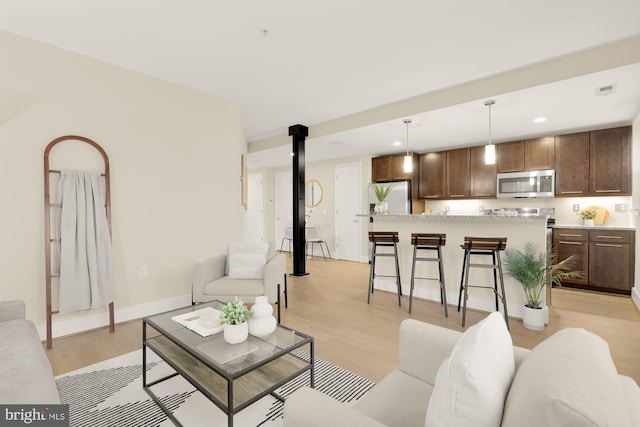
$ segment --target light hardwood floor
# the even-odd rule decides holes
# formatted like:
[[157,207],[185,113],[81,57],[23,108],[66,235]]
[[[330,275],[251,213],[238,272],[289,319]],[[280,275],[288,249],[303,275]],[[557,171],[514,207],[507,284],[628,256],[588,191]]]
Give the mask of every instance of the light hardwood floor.
[[[369,264],[330,260],[325,263],[320,257],[307,262],[308,276],[288,278],[289,308],[283,310],[281,323],[314,336],[316,355],[377,382],[397,365],[398,328],[401,321],[408,317],[462,331],[460,314],[452,304],[449,308],[449,318],[444,317],[442,306],[436,302],[414,299],[412,315],[408,315],[408,296],[403,296],[402,307],[398,307],[396,294],[378,291],[373,294],[371,304],[366,304]],[[564,289],[552,289],[553,304],[550,310],[550,326],[540,332],[526,330],[519,319],[511,319],[511,333],[515,345],[531,348],[555,332],[566,327],[582,327],[603,337],[609,344],[613,359],[619,372],[630,376],[640,383],[640,315],[630,298]],[[114,334],[110,334],[107,328],[55,339],[53,349],[46,351],[56,375],[70,371],[141,348],[141,320],[119,323]],[[473,325],[487,314],[471,310],[468,314],[467,326]]]

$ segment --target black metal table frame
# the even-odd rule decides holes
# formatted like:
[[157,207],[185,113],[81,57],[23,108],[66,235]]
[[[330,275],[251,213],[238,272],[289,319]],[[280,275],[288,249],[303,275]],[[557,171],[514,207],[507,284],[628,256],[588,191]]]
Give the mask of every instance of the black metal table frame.
[[[169,334],[165,334],[151,324],[148,325],[170,340],[182,350],[204,364],[217,374],[225,379],[227,383],[227,405],[205,390],[199,382],[188,374],[170,358],[154,351],[159,357],[177,372],[147,383],[147,318],[145,317],[142,324],[143,332],[142,337],[143,345],[142,349],[143,359],[142,373],[143,383],[143,388],[176,426],[183,426],[171,412],[153,392],[150,387],[174,377],[180,375],[190,383],[228,416],[228,427],[233,427],[233,416],[237,413],[269,394],[282,401],[286,400],[274,391],[278,388],[307,371],[310,373],[310,387],[314,388],[314,338],[282,325],[278,326],[306,339],[287,348],[287,352],[274,355],[232,375],[225,372],[221,372],[215,368],[208,362],[203,360],[176,340]],[[309,344],[309,361],[305,367],[297,371],[266,389],[237,407],[233,406],[233,382],[239,378],[283,356],[288,354],[301,360],[307,361],[292,353],[292,351]]]

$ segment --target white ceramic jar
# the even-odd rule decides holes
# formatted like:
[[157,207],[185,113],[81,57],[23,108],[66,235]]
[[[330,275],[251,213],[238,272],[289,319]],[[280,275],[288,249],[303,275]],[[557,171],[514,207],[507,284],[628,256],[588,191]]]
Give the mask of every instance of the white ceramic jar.
[[255,303],[250,310],[252,314],[248,321],[248,330],[251,335],[259,337],[264,337],[270,335],[275,331],[277,324],[276,318],[272,315],[273,309],[266,296],[255,297]]

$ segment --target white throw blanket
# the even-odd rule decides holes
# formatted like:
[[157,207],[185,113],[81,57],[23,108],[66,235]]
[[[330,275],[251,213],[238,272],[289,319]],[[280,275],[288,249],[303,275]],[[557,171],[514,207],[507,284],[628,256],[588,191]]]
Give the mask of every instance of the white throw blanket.
[[110,236],[99,173],[93,172],[62,170],[58,187],[58,194],[62,203],[60,235],[61,239],[59,301],[59,312],[64,313],[101,307],[113,302],[115,298]]

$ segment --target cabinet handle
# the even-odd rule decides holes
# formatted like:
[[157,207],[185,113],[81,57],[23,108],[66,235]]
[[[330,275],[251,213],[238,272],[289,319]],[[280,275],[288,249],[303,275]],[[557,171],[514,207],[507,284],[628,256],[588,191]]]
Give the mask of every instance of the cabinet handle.
[[604,236],[598,235],[597,238],[608,239],[617,239],[619,240],[623,238],[620,236]]
[[617,193],[621,192],[621,190],[596,190],[596,193]]
[[624,247],[622,245],[612,244],[607,244],[597,243],[596,246],[611,247],[615,247],[620,248]]
[[576,242],[562,241],[557,242],[561,244],[574,245],[581,245],[584,243],[580,242]]
[[560,236],[569,237],[583,237],[582,234],[573,234],[559,233]]
[[449,197],[465,197],[465,195],[461,194],[463,195],[452,195]]
[[560,194],[581,194],[584,192],[582,191],[561,191]]
[[479,194],[474,195],[478,197],[491,196],[491,194],[489,193],[482,193],[480,194]]

